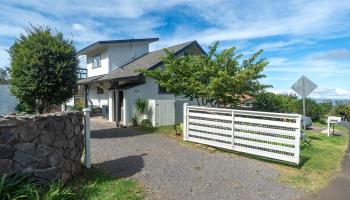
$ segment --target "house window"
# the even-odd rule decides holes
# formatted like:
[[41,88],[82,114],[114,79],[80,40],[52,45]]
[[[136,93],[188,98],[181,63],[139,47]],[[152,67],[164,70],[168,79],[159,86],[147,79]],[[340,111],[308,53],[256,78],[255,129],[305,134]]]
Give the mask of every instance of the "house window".
[[166,89],[166,88],[159,86],[158,87],[158,94],[170,94]]
[[93,63],[92,69],[93,68],[101,67],[101,54],[97,54],[99,55],[96,55],[92,57]]
[[104,94],[104,89],[100,87],[97,86],[97,94]]

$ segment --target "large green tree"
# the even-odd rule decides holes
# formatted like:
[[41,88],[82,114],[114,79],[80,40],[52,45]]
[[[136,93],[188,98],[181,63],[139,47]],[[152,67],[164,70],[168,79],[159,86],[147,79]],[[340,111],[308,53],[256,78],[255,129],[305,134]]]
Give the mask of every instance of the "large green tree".
[[167,56],[162,58],[163,66],[152,70],[140,70],[147,76],[155,79],[158,84],[169,92],[179,96],[185,96],[196,100],[199,105],[206,105],[211,104],[212,106],[225,107],[234,107],[238,105],[243,95],[254,95],[268,87],[258,81],[266,76],[262,75],[263,68],[269,63],[263,58],[257,59],[262,52],[261,50],[244,60],[242,54],[237,54],[234,47],[217,52],[218,44],[217,42],[209,47],[208,55],[189,55],[177,57],[171,52],[167,51]]
[[78,65],[78,61],[76,57],[76,51],[71,40],[65,39],[62,33],[53,30],[49,27],[36,27],[32,26],[26,29],[26,34],[21,35],[12,46],[9,51],[11,62],[10,66],[11,80],[11,93],[15,96],[32,111],[40,113],[49,112],[55,105],[59,105],[71,98],[77,81],[77,77],[76,73]]

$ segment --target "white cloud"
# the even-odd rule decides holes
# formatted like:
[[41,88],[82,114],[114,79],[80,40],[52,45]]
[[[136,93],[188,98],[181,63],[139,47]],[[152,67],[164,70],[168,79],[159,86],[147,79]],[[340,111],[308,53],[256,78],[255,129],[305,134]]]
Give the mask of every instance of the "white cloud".
[[85,29],[85,28],[82,24],[76,23],[72,24],[72,26],[73,30],[80,31],[86,30]]
[[[0,26],[0,37],[13,38],[18,36],[29,23],[44,25],[50,25],[56,28],[67,36],[72,37],[78,49],[99,40],[145,37],[160,37],[160,41],[151,45],[151,50],[197,39],[204,47],[214,41],[225,41],[226,46],[233,45],[245,48],[245,53],[251,54],[254,50],[262,48],[271,51],[275,51],[313,44],[323,38],[329,38],[349,35],[350,25],[347,18],[350,8],[350,1],[329,1],[325,0],[313,1],[296,0],[290,1],[257,0],[237,1],[226,1],[222,0],[214,1],[206,0],[200,1],[178,0],[153,0],[145,1],[137,0],[133,1],[107,0],[102,3],[94,0],[87,0],[83,2],[76,0],[58,0],[54,1],[48,0],[37,1],[31,0],[3,0],[0,15],[2,19]],[[292,74],[299,74],[304,73],[313,74],[315,79],[319,80],[336,75],[350,75],[350,67],[348,63],[341,63],[326,59],[315,59],[311,57],[293,61],[280,57],[269,59],[270,65],[266,68],[266,72]],[[172,33],[161,34],[157,31],[165,25],[169,19],[163,16],[175,10],[187,12],[193,19],[205,21],[203,27],[195,27],[189,22],[179,22]],[[7,53],[1,50],[0,55],[0,64],[8,62]],[[279,77],[270,77],[275,80],[292,80],[286,75]],[[6,49],[13,43],[9,38],[7,42],[2,44]],[[339,55],[345,52],[335,52]],[[275,39],[271,37],[281,38],[283,39]],[[264,38],[268,38],[266,43]]]
[[294,73],[303,74],[317,75],[317,78],[323,78],[336,75],[350,75],[350,64],[347,62],[340,62],[328,60],[317,60],[313,59],[313,56],[307,55],[305,57],[294,60],[289,60],[283,57],[273,58],[269,59],[269,64],[264,71],[269,72],[273,72]]
[[[346,14],[350,8],[350,1],[281,1],[277,3],[276,1],[248,1],[243,4],[233,1],[220,1],[219,3],[215,2],[201,3],[192,3],[193,8],[193,13],[197,14],[204,18],[209,23],[214,25],[203,30],[184,30],[176,31],[181,34],[177,35],[178,40],[185,38],[192,40],[196,39],[203,44],[209,44],[214,41],[219,40],[231,41],[232,40],[245,40],[257,38],[286,35],[296,37],[327,37],[330,35],[348,34],[349,25],[347,22]],[[303,40],[298,39],[289,41],[279,41],[269,44],[264,45],[274,48],[282,47],[296,43],[304,42]],[[253,11],[257,10],[260,12]]]
[[348,89],[338,88],[334,89],[326,88],[318,88],[309,96],[313,98],[324,99],[350,99],[350,90]]
[[315,54],[312,58],[316,60],[350,60],[350,50],[342,48],[340,49],[335,49],[320,53]]

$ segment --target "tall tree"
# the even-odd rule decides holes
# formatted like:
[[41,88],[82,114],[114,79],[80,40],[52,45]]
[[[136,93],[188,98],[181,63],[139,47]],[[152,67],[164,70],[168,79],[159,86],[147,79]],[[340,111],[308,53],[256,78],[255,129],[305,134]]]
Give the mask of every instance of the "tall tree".
[[152,70],[140,70],[147,76],[155,79],[158,84],[169,92],[179,96],[183,96],[196,99],[199,105],[206,105],[211,104],[212,106],[225,107],[234,107],[238,105],[243,95],[253,95],[270,86],[259,83],[259,79],[266,77],[262,73],[263,69],[268,63],[265,58],[258,59],[258,56],[262,53],[262,49],[247,59],[243,59],[243,54],[236,54],[234,47],[217,52],[218,46],[218,41],[209,47],[208,55],[189,55],[178,57],[174,56],[171,52],[167,51],[167,56],[162,58],[163,66]]
[[10,49],[9,52],[11,60],[10,68],[11,78],[11,93],[32,110],[41,113],[50,111],[55,105],[59,105],[71,98],[77,81],[77,77],[76,73],[78,65],[78,61],[75,55],[76,51],[71,40],[64,39],[63,34],[53,30],[49,27],[36,27],[32,26],[26,29],[26,34],[17,39]]

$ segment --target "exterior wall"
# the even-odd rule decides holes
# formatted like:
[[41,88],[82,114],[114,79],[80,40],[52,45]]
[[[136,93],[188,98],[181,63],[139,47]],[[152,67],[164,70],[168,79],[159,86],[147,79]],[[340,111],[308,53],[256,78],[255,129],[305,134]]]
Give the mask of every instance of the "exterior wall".
[[115,108],[113,104],[113,98],[114,92],[115,91],[111,90],[106,92],[108,92],[108,107],[109,105],[108,110],[109,108],[108,115],[108,121],[111,122],[115,121],[114,116]]
[[[135,87],[125,91],[124,95],[125,101],[124,105],[126,106],[125,118],[125,125],[129,125],[133,116],[134,116],[136,112],[135,107],[135,103],[138,97],[148,100],[148,107],[147,118],[152,122],[153,126],[172,125],[183,121],[182,112],[183,114],[183,104],[185,103],[194,104],[187,99],[183,97],[176,97],[172,94],[158,94],[158,85],[155,80],[150,78],[146,78],[146,83],[142,85]],[[203,53],[197,47],[192,45],[187,51],[188,52],[198,55]],[[185,53],[183,52],[177,55],[182,57]]]
[[[89,102],[90,106],[92,104],[93,107],[102,107],[102,105],[107,105],[108,107],[109,92],[106,84],[94,84],[90,86],[89,93]],[[104,93],[102,94],[97,94],[97,86],[104,88]]]
[[[124,92],[125,104],[126,108],[125,117],[126,120],[125,125],[129,125],[133,116],[134,116],[136,112],[135,107],[135,102],[139,97],[145,99],[149,101],[149,107],[147,113],[147,118],[155,125],[165,125],[174,124],[175,116],[174,110],[170,110],[175,106],[174,103],[179,101],[186,102],[188,101],[182,97],[176,97],[172,94],[158,94],[158,85],[155,80],[150,78],[146,78],[146,83],[130,89]],[[165,116],[169,114],[168,120],[162,122],[162,124],[156,124],[156,119],[157,113],[158,112]],[[157,103],[162,102],[168,105],[162,105],[163,109],[156,109]]]
[[148,52],[148,44],[146,43],[128,43],[124,44],[120,44],[114,45],[109,47],[108,51],[109,61],[109,67],[110,71],[114,70],[114,69],[118,68],[134,59],[139,57]]
[[[103,50],[105,51],[97,51],[88,55],[87,54],[86,63],[87,73],[87,77],[91,77],[101,75],[108,74],[109,72],[109,61],[108,50]],[[93,64],[93,60],[92,57],[98,54],[101,54],[101,67],[93,68],[92,69]]]
[[[107,48],[102,49],[91,52],[86,56],[87,77],[91,77],[101,75],[107,74],[111,71],[129,62],[134,59],[143,55],[149,51],[149,47],[148,43],[127,43],[121,44],[112,45]],[[93,64],[93,56],[97,55],[101,53],[101,67],[96,68],[92,68]]]
[[18,103],[18,101],[15,97],[10,94],[9,88],[9,84],[0,84],[0,115],[4,115],[10,113],[10,112],[14,112],[16,111],[15,109]]

